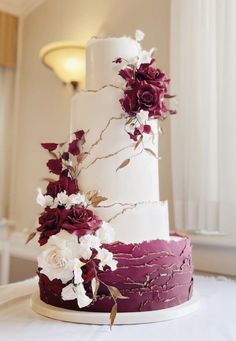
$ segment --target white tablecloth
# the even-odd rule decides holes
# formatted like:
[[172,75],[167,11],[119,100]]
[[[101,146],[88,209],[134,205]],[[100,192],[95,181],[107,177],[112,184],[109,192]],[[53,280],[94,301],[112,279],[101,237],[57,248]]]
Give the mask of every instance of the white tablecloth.
[[177,341],[236,341],[236,282],[222,277],[211,277],[195,276],[195,288],[201,296],[201,305],[198,311],[187,316],[174,320],[156,323],[139,325],[113,326],[111,332],[108,326],[88,325],[82,325],[57,321],[38,315],[32,311],[29,305],[29,298],[31,293],[37,286],[37,278],[26,281],[1,287],[0,288],[0,340],[15,341],[59,341],[90,340],[99,341],[103,340],[122,341],[137,341],[142,340],[153,341],[168,341],[172,340]]

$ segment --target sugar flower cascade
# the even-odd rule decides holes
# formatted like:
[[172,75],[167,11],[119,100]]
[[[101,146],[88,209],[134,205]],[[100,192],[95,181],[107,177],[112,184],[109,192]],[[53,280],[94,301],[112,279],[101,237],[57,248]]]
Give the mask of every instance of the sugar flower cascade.
[[[51,157],[47,163],[47,166],[50,172],[58,177],[57,179],[46,179],[48,183],[45,194],[38,188],[37,203],[43,207],[43,212],[39,216],[37,232],[32,233],[29,237],[28,242],[39,232],[39,243],[43,250],[38,259],[39,275],[44,276],[44,280],[56,281],[60,283],[61,292],[59,293],[64,301],[77,299],[79,309],[87,306],[97,298],[97,293],[100,283],[98,272],[109,270],[114,271],[117,267],[117,261],[113,258],[113,254],[102,246],[103,243],[109,243],[114,241],[114,232],[112,226],[93,213],[91,207],[96,207],[103,201],[108,199],[98,194],[96,190],[81,194],[77,180],[80,162],[86,157],[86,152],[81,152],[85,139],[85,132],[81,130],[74,133],[74,138],[72,142],[68,143],[43,143],[42,147],[48,151]],[[114,300],[115,308],[117,298],[124,298],[118,289],[110,286],[103,282],[102,285],[106,287]]]

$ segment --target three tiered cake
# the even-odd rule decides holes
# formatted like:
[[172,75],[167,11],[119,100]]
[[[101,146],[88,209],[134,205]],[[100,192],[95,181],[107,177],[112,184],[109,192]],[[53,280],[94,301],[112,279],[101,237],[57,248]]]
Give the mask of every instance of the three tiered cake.
[[72,138],[69,143],[45,143],[41,145],[49,151],[51,158],[47,164],[50,172],[58,176],[58,179],[49,181],[45,195],[39,190],[37,201],[45,209],[39,218],[39,242],[42,247],[42,251],[38,258],[40,295],[41,300],[50,305],[67,309],[103,312],[112,312],[110,319],[114,320],[116,312],[137,312],[169,308],[185,302],[191,298],[193,281],[192,276],[191,245],[187,236],[169,235],[168,202],[159,202],[158,159],[158,120],[164,119],[168,113],[175,113],[167,108],[166,100],[172,97],[168,93],[169,80],[163,72],[154,65],[153,50],[147,51],[143,50],[140,44],[144,33],[137,31],[135,40],[128,37],[102,39],[93,37],[88,43],[86,50],[86,91],[82,91],[75,95],[72,102],[71,120]]

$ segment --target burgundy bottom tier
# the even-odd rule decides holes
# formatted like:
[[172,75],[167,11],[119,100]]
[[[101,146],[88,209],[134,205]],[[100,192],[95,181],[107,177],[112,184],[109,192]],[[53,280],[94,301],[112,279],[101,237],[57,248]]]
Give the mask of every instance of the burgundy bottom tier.
[[[131,312],[157,310],[172,307],[185,302],[191,298],[193,282],[192,273],[192,257],[190,241],[188,237],[178,237],[169,241],[159,240],[146,241],[141,243],[129,244],[125,244],[121,242],[117,242],[103,245],[114,254],[114,258],[118,261],[117,270],[113,271],[108,270],[104,272],[99,272],[98,276],[100,280],[108,285],[118,288],[122,295],[128,297],[128,299],[118,299],[118,312]],[[67,301],[63,301],[61,297],[62,288],[67,285],[58,280],[51,281],[44,275],[39,273],[40,298],[46,303],[54,306],[72,310],[80,310],[98,312],[110,312],[114,303],[107,290],[104,285],[100,285],[97,300],[88,306],[82,309],[79,308],[76,300]]]

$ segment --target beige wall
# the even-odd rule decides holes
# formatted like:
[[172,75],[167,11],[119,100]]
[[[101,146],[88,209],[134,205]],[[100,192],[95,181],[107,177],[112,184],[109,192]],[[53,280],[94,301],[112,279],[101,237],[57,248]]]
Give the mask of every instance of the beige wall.
[[[22,61],[20,67],[20,81],[19,85],[20,91],[18,111],[18,121],[15,141],[16,155],[14,173],[12,181],[13,188],[12,192],[11,215],[15,220],[19,229],[28,228],[32,225],[39,211],[35,202],[36,188],[41,185],[40,179],[48,174],[45,165],[47,155],[40,149],[40,141],[62,141],[68,135],[69,127],[70,93],[49,70],[41,64],[38,57],[40,48],[51,41],[64,40],[78,40],[82,46],[92,36],[133,35],[137,27],[146,33],[144,48],[158,46],[158,65],[168,72],[169,56],[169,12],[170,0],[164,0],[112,0],[47,0],[23,21],[22,48]],[[162,198],[170,198],[171,194],[170,189],[169,138],[167,126],[167,132],[161,142],[161,154],[163,158],[160,173]]]

